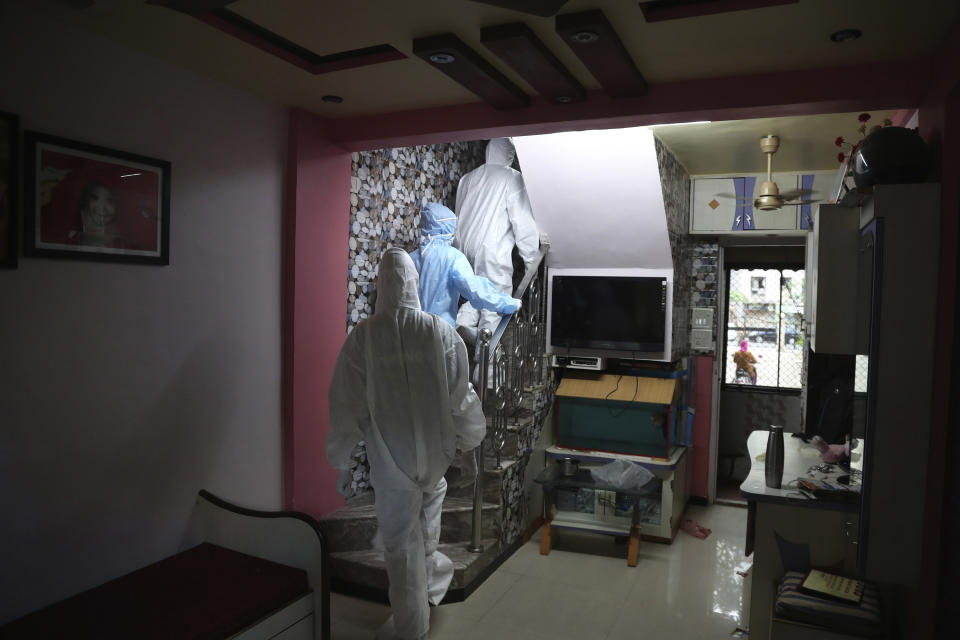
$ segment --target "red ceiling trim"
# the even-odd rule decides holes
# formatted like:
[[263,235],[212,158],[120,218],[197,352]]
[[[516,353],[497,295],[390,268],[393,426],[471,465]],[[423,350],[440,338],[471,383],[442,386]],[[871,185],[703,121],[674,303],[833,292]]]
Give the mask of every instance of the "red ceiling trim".
[[[332,135],[335,141],[351,151],[488,138],[507,135],[530,135],[582,129],[604,129],[701,120],[725,120],[902,108],[920,104],[930,85],[932,68],[930,60],[893,61],[828,68],[687,81],[651,85],[647,97],[612,99],[600,91],[591,92],[585,102],[560,106],[541,98],[534,99],[529,108],[521,110],[497,110],[482,102],[350,118],[337,119]],[[757,87],[778,86],[777,92],[758,91]]]
[[[530,98],[518,87],[454,34],[442,34],[413,40],[413,52],[437,70],[443,73],[484,100],[497,109],[508,109],[527,106]],[[449,58],[449,62],[441,63],[430,60],[436,56],[445,56]]]
[[560,104],[582,101],[586,96],[586,91],[563,64],[525,23],[518,22],[485,28],[481,29],[481,42],[535,88],[540,95]]
[[648,2],[640,2],[640,8],[647,22],[654,22],[688,18],[707,15],[748,10],[796,3],[800,0],[655,0]]
[[316,75],[403,59],[408,57],[390,45],[385,44],[325,55],[319,55],[227,9],[218,9],[210,11],[187,14],[214,28],[239,39],[263,51]]
[[893,126],[903,127],[910,121],[917,112],[917,108],[911,108],[909,109],[899,109],[891,119]]
[[585,12],[556,16],[556,31],[601,85],[609,96],[616,98],[641,95],[647,92],[647,84],[613,27],[600,9]]

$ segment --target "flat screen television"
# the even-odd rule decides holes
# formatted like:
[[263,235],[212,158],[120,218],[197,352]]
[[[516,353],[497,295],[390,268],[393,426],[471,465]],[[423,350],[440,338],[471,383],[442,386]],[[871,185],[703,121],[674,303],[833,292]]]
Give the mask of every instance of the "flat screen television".
[[670,360],[672,324],[672,270],[634,269],[550,269],[548,290],[548,351],[555,354],[661,360]]

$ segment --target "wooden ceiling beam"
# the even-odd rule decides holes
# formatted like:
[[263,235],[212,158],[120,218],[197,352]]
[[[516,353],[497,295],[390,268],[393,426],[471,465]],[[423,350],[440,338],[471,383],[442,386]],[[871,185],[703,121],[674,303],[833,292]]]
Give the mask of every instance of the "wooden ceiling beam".
[[556,103],[564,104],[583,101],[586,97],[586,91],[563,64],[547,47],[525,23],[518,22],[483,28],[481,32],[481,42],[507,64],[542,96]]
[[498,109],[507,109],[527,106],[530,97],[454,34],[447,33],[428,37],[413,39],[413,52],[432,66]]
[[610,23],[599,9],[579,13],[559,15],[556,19],[556,31],[584,64],[609,96],[616,98],[643,95],[647,92],[647,83]]

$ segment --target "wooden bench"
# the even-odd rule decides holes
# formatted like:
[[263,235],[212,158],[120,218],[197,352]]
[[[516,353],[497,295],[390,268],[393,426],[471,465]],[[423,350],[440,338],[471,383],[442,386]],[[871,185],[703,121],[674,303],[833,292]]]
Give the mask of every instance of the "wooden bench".
[[200,491],[189,522],[182,552],[27,615],[0,628],[0,639],[31,638],[111,639],[130,638],[147,639],[330,640],[328,552],[318,522],[309,516],[295,512],[264,512],[237,507],[205,491]]

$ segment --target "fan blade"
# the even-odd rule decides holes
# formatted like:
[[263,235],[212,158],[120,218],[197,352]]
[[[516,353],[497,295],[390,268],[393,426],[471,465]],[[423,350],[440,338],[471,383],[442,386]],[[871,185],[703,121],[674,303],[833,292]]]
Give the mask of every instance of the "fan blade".
[[735,194],[725,193],[715,194],[715,197],[731,199],[737,199],[746,202],[753,202],[753,197],[740,196]]
[[781,196],[785,199],[794,199],[810,195],[813,193],[813,189],[791,189],[781,193]]
[[792,206],[801,205],[807,205],[816,204],[822,201],[818,200],[807,200],[805,201],[787,201],[783,204]]
[[491,5],[516,11],[542,17],[553,17],[568,0],[472,0],[475,2]]

